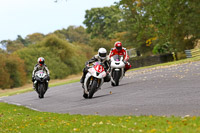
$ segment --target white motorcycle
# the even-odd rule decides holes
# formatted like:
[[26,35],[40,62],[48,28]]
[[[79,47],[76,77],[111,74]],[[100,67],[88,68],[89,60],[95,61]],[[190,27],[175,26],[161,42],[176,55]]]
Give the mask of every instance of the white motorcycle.
[[124,72],[125,64],[123,60],[123,56],[115,55],[111,57],[111,67],[110,65],[111,69],[110,73],[111,77],[111,85],[114,86],[118,86],[119,84],[119,83],[123,77],[124,76]]
[[35,79],[34,83],[35,89],[39,96],[39,98],[44,98],[44,95],[48,88],[48,83],[47,76],[48,78],[47,74],[42,70],[40,70],[36,72],[35,75]]
[[88,69],[88,73],[86,75],[84,82],[84,90],[83,94],[84,92],[83,97],[86,98],[92,98],[95,92],[97,92],[101,87],[104,82],[104,77],[106,77],[106,73],[104,68],[102,64],[99,62],[95,62],[92,67]]

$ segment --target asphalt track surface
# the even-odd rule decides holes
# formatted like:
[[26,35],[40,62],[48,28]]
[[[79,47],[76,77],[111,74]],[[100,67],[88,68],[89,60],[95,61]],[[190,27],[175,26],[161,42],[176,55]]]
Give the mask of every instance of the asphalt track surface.
[[117,87],[112,87],[110,83],[104,83],[102,87],[99,91],[95,93],[92,99],[84,99],[82,96],[82,90],[80,82],[54,87],[49,88],[43,99],[39,99],[35,91],[25,93],[7,97],[1,97],[0,102],[5,102],[13,104],[25,106],[32,109],[45,112],[67,113],[71,114],[96,115],[116,115],[120,116],[125,115],[145,115],[168,116],[174,115],[175,116],[183,116],[187,115],[194,116],[192,115],[200,116],[200,62],[195,62],[178,65],[168,66],[152,68],[127,72],[125,76]]

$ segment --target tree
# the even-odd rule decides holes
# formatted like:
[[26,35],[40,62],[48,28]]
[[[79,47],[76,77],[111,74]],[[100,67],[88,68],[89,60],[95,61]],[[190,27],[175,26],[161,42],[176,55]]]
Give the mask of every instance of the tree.
[[[155,37],[158,38],[150,45],[151,49],[155,46],[160,48],[164,48],[166,52],[179,51],[183,51],[181,50],[193,48],[194,42],[196,39],[200,38],[200,32],[199,28],[200,18],[199,14],[200,10],[200,5],[198,1],[190,0],[181,0],[177,1],[171,0],[132,0],[134,1],[126,0],[121,0],[119,4],[122,8],[124,12],[124,20],[127,24],[127,37],[129,42],[142,49],[147,49],[143,42]],[[166,44],[169,45],[166,50]]]
[[26,82],[26,77],[25,68],[23,60],[20,59],[17,55],[13,54],[9,54],[5,53],[7,54],[0,54],[0,63],[1,67],[0,70],[0,88],[4,88],[2,89],[9,88],[18,87],[24,85]]
[[0,70],[0,88],[2,88],[2,89],[10,87],[9,83],[10,85],[10,77],[9,79],[10,76],[6,69],[6,61],[5,63],[6,59],[6,56],[4,54],[0,53],[0,67],[1,65]]
[[71,74],[75,74],[81,71],[83,67],[86,60],[86,53],[81,51],[80,47],[77,46],[65,40],[58,38],[56,34],[52,34],[47,36],[39,43],[34,45],[30,45],[27,47],[16,52],[19,57],[25,61],[27,77],[31,77],[32,73],[34,67],[37,62],[37,58],[39,57],[43,57],[45,58],[45,62],[50,70],[50,74],[52,79],[63,78]]
[[91,33],[91,37],[93,38],[97,37],[109,39],[113,38],[114,34],[118,32],[120,32],[124,30],[123,28],[124,24],[123,25],[121,10],[117,7],[119,6],[113,6],[109,7],[97,8],[93,8],[90,10],[86,10],[86,12],[85,19],[83,23],[85,24],[87,28],[87,32],[90,33]]
[[2,40],[0,43],[4,48],[5,49],[7,53],[12,53],[20,49],[24,48],[24,45],[21,41],[17,40],[12,41],[10,40]]
[[41,40],[45,37],[44,34],[38,33],[34,33],[29,35],[28,36],[27,34],[26,39],[29,44],[36,44],[38,42],[43,41]]
[[120,7],[123,12],[123,19],[125,24],[126,22],[126,32],[124,35],[125,44],[130,47],[132,47],[131,46],[136,48],[143,53],[148,53],[146,52],[152,51],[153,47],[154,46],[146,47],[146,40],[155,36],[153,30],[151,29],[150,28],[148,24],[148,14],[145,13],[144,8],[145,6],[141,0],[121,0],[119,3]]
[[69,26],[67,29],[67,38],[69,42],[77,42],[81,43],[88,44],[88,43],[90,39],[90,35],[88,34],[87,33],[85,28],[81,26],[77,27],[73,26]]
[[112,48],[114,43],[108,40],[106,40],[102,38],[95,38],[91,40],[89,45],[94,48],[95,51],[99,51],[97,50],[102,47],[106,49],[109,54],[110,49]]
[[87,33],[85,28],[81,26],[78,27],[74,26],[70,26],[66,29],[63,28],[62,30],[57,30],[53,33],[55,34],[60,38],[67,40],[72,43],[75,42],[81,43],[88,44],[88,43],[90,39],[90,35],[88,34]]
[[8,53],[12,53],[20,49],[24,48],[24,44],[19,41],[13,41],[7,40],[6,49]]
[[24,44],[22,45],[27,46],[28,44],[27,40],[24,39],[20,36],[22,35],[17,35],[17,37],[16,42],[19,43]]
[[[181,51],[185,49],[190,49],[194,47],[194,41],[199,38],[200,38],[200,32],[198,29],[200,28],[199,24],[200,22],[200,18],[199,14],[200,10],[200,6],[199,2],[191,0],[182,0],[176,1],[172,0],[164,1],[154,0],[156,1],[150,0],[145,0],[146,5],[147,3],[146,10],[147,12],[151,18],[151,19],[150,23],[158,30],[155,31],[160,41],[164,46],[167,41],[169,43],[170,51]],[[148,5],[151,4],[151,6]]]
[[2,40],[0,43],[2,48],[5,49],[6,49],[8,41],[9,40]]

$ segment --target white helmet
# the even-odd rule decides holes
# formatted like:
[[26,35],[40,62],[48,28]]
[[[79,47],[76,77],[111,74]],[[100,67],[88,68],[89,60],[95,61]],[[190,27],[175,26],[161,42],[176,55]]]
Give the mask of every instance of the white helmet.
[[98,54],[100,58],[101,59],[105,59],[107,54],[107,50],[105,48],[101,48],[98,50]]

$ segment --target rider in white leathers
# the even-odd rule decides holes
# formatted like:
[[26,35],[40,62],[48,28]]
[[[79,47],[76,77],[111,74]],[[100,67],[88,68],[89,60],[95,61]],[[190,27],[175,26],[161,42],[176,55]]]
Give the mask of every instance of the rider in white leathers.
[[[33,88],[36,89],[36,87],[34,83],[35,79],[35,73],[40,70],[41,70],[45,71],[48,77],[47,78],[48,82],[50,79],[49,73],[50,74],[48,69],[46,65],[47,64],[43,64],[45,63],[45,59],[43,57],[39,57],[37,61],[39,63],[36,64],[32,73],[32,76]],[[48,89],[48,85],[47,83],[47,87]]]
[[93,56],[90,60],[85,63],[85,67],[86,66],[83,70],[83,74],[81,80],[80,78],[80,83],[82,83],[83,90],[84,88],[84,83],[85,77],[88,71],[88,68],[90,64],[95,62],[98,61],[103,63],[103,66],[105,70],[107,73],[106,77],[104,78],[104,82],[109,82],[110,80],[110,76],[108,72],[108,70],[110,67],[110,60],[108,56],[107,55],[107,50],[105,48],[101,48],[98,50],[98,54]]

